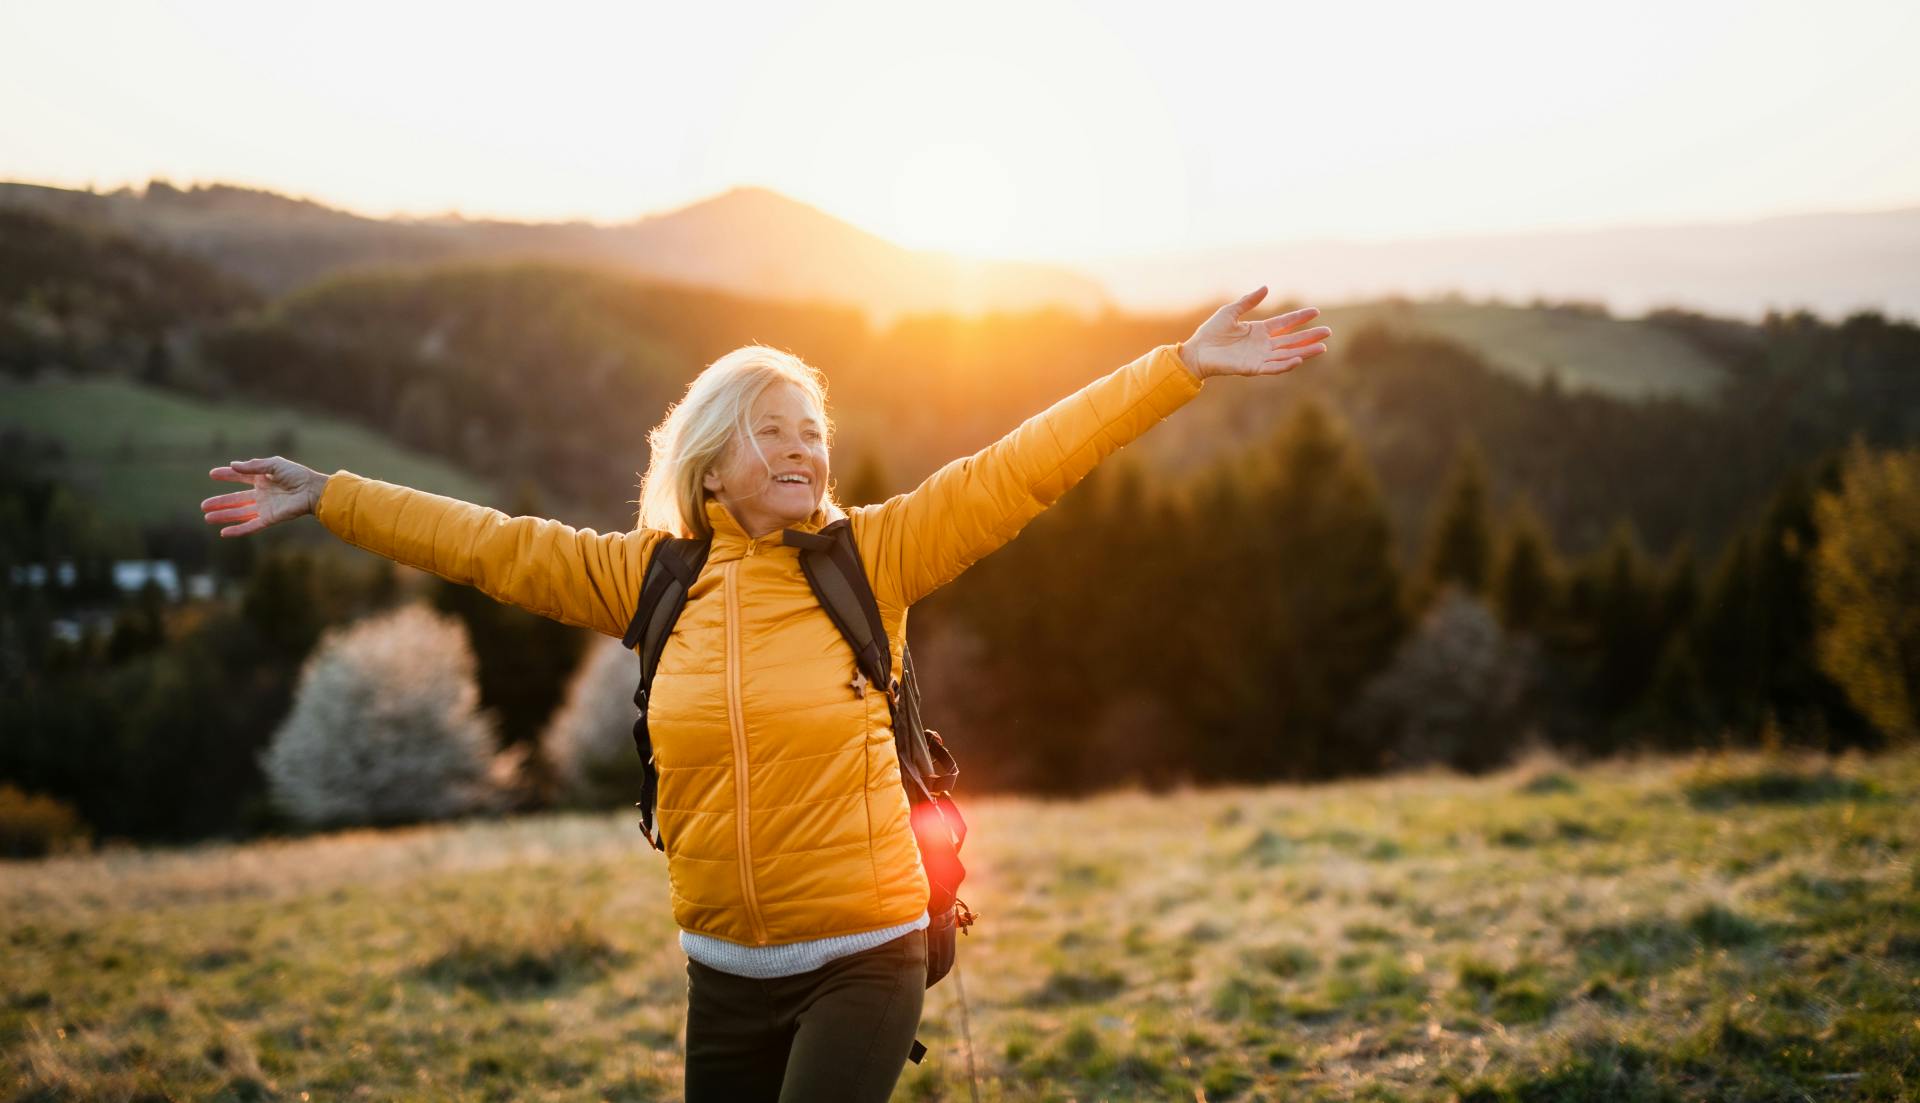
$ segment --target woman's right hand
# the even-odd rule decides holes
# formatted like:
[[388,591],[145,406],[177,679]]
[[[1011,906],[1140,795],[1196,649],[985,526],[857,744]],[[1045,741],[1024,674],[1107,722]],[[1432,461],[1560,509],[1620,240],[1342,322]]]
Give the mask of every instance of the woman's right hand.
[[209,497],[201,503],[208,524],[229,525],[219,532],[222,537],[245,536],[277,523],[312,513],[319,502],[329,477],[290,460],[277,457],[242,460],[210,470],[211,478],[251,485],[252,489]]

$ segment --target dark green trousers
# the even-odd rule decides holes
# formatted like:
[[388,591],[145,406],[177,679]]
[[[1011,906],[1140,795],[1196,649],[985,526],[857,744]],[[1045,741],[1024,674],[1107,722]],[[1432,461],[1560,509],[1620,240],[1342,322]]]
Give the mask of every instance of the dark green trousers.
[[688,961],[688,1011],[685,1072],[687,1103],[812,1103],[819,1101],[886,1103],[904,1067],[923,1009],[926,977],[925,932],[916,930],[872,949],[844,957],[804,974],[763,980],[733,975]]

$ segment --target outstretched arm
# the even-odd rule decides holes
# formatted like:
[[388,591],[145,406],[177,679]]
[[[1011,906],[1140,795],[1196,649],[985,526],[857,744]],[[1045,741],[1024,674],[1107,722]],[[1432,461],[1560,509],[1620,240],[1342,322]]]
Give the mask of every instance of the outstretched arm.
[[914,490],[879,505],[853,511],[862,554],[874,576],[876,597],[902,608],[916,602],[1003,544],[1101,461],[1193,398],[1210,375],[1278,375],[1325,351],[1326,327],[1290,332],[1319,315],[1315,307],[1252,323],[1238,320],[1265,297],[1265,287],[1220,308],[1186,341],[1159,347],[1055,404],[980,452],[944,466]]
[[615,637],[623,635],[638,599],[648,553],[663,534],[652,530],[601,534],[537,516],[511,517],[494,509],[341,471],[326,476],[279,457],[242,461],[210,471],[212,477],[253,484],[254,489],[209,498],[201,504],[208,523],[240,522],[222,530],[222,536],[242,535],[311,512],[340,539],[381,556],[478,589],[492,597],[540,615]]

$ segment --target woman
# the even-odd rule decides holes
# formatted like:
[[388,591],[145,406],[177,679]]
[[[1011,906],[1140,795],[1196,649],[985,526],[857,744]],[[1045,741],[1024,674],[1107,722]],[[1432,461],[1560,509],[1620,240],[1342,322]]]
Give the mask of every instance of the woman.
[[781,530],[814,530],[847,515],[899,668],[908,607],[1001,545],[1103,458],[1197,395],[1208,375],[1278,375],[1323,352],[1329,328],[1296,329],[1319,314],[1311,307],[1252,324],[1239,320],[1266,296],[1265,286],[1219,309],[1185,342],[1161,346],[1052,406],[974,456],[947,465],[910,493],[844,512],[828,495],[830,426],[820,374],[790,354],[752,345],[708,366],[652,434],[637,530],[603,535],[537,517],[520,517],[339,471],[327,476],[280,457],[240,461],[209,474],[253,488],[204,500],[205,519],[231,538],[309,513],[347,542],[552,618],[621,638],[638,600],[651,549],[668,535],[711,537],[711,551],[659,661],[648,721],[659,778],[656,820],[690,978],[685,1082],[688,1100],[886,1100],[902,1069],[923,1008],[927,894],[882,694],[867,694],[850,652],[809,587]]

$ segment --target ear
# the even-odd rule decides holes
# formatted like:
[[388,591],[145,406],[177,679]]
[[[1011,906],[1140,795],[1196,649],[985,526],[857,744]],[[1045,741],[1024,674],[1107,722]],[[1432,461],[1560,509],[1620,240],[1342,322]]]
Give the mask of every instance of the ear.
[[710,468],[703,477],[702,484],[705,489],[716,493],[722,489],[723,484],[716,471]]

